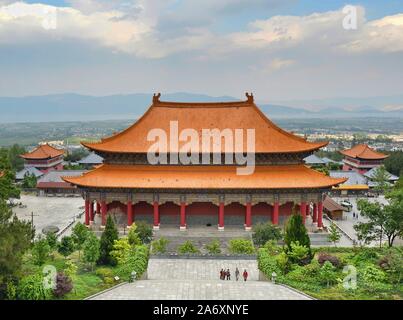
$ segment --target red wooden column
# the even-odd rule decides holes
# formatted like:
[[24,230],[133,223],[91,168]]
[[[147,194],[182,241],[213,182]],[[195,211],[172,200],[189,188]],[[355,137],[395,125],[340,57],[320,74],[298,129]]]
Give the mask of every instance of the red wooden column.
[[99,202],[100,201],[97,201],[96,206],[96,213],[99,214],[101,213],[101,206]]
[[158,230],[159,228],[160,223],[159,210],[159,203],[158,201],[154,201],[153,203],[153,207],[154,219],[153,229]]
[[181,202],[180,209],[180,230],[186,230],[186,204],[185,202]]
[[220,230],[224,230],[224,202],[220,202],[219,205],[219,218],[218,229]]
[[90,225],[94,220],[94,205],[93,201],[90,201],[89,204],[89,211]]
[[251,202],[247,202],[246,205],[246,209],[245,226],[245,230],[251,230],[252,221],[251,212],[252,207]]
[[302,218],[303,223],[305,226],[306,216],[306,211],[307,207],[306,202],[304,202],[304,201],[300,203],[300,211]]
[[90,212],[89,214],[90,208],[90,202],[87,198],[85,201],[85,225],[89,226],[90,216]]
[[317,221],[318,215],[318,208],[316,203],[314,203],[313,206],[313,214],[312,218],[314,223],[318,222]]
[[324,202],[320,201],[318,203],[318,211],[317,224],[318,228],[322,228],[323,226],[323,203]]
[[132,225],[133,221],[133,210],[132,201],[129,200],[127,203],[127,225],[128,227]]
[[101,226],[105,226],[106,224],[107,209],[107,205],[105,200],[101,201]]
[[278,201],[274,202],[274,203],[272,219],[272,224],[274,225],[278,225],[279,221],[279,202]]

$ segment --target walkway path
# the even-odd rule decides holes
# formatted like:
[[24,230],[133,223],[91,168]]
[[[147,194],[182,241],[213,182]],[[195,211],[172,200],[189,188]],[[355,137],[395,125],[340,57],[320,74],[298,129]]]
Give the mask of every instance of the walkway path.
[[[259,300],[308,300],[309,298],[297,292],[282,286],[265,281],[258,281],[258,273],[257,262],[253,260],[179,259],[150,259],[148,271],[148,280],[135,281],[134,283],[128,283],[106,292],[92,298],[94,300],[156,300],[160,299],[167,300],[240,300],[244,299]],[[247,282],[241,280],[235,281],[234,273],[237,265],[241,273],[246,267],[250,276]],[[219,280],[219,271],[222,267],[230,268],[232,275],[232,279],[228,281]]]

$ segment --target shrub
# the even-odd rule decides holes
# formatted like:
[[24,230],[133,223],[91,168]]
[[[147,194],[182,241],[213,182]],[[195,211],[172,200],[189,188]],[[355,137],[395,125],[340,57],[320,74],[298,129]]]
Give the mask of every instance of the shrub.
[[72,238],[74,242],[76,248],[78,249],[79,253],[79,259],[80,257],[81,251],[86,240],[88,236],[90,231],[88,229],[83,223],[79,222],[73,227],[72,232]]
[[39,238],[35,243],[32,249],[33,260],[35,264],[39,265],[39,266],[44,264],[47,259],[49,258],[50,251],[51,249],[49,245],[47,240],[43,238]]
[[365,283],[369,284],[373,282],[381,282],[385,280],[386,276],[384,272],[378,268],[372,265],[368,265],[363,268],[364,269],[359,270],[359,275],[362,282]]
[[282,239],[281,229],[278,227],[268,222],[269,223],[260,223],[256,224],[253,228],[253,232],[252,237],[255,245],[259,246],[263,246],[265,244],[270,240],[274,240],[277,241],[281,239]]
[[266,249],[270,255],[276,255],[280,253],[281,252],[281,248],[277,245],[277,241],[275,240],[270,240],[266,242],[264,246],[264,249]]
[[338,257],[325,253],[319,253],[318,260],[319,264],[322,266],[327,261],[329,261],[335,268],[339,268],[341,267],[341,263]]
[[46,300],[50,299],[51,295],[51,289],[47,289],[43,284],[44,279],[42,275],[38,274],[30,275],[23,278],[20,282],[17,290],[18,294],[18,298],[22,300]]
[[95,273],[98,277],[100,277],[105,283],[105,279],[108,278],[113,278],[114,276],[114,275],[111,269],[102,267],[99,268],[98,267]]
[[198,248],[194,246],[194,244],[189,240],[188,240],[183,243],[183,244],[178,247],[178,253],[181,254],[195,254],[200,252]]
[[100,251],[99,258],[97,263],[101,265],[109,265],[113,266],[117,264],[117,262],[115,258],[111,256],[111,254],[115,240],[118,240],[118,231],[113,220],[111,215],[109,215],[106,224],[104,232],[102,234],[100,242]]
[[301,282],[306,282],[307,279],[306,274],[305,267],[300,266],[296,265],[297,266],[294,266],[293,270],[288,273],[286,277],[288,279],[292,281]]
[[377,263],[387,274],[390,282],[396,284],[400,284],[403,274],[403,248],[391,248],[387,254]]
[[147,268],[148,262],[149,250],[146,245],[141,245],[136,247],[132,247],[130,251],[127,255],[122,263],[118,265],[117,273],[119,277],[126,281],[130,279],[132,271],[136,271],[137,279],[140,278]]
[[58,272],[56,278],[56,286],[53,290],[53,295],[58,298],[62,297],[68,293],[73,289],[73,286],[71,278],[66,275],[62,272]]
[[64,272],[68,277],[72,278],[76,275],[77,271],[77,266],[74,262],[70,261],[66,261],[65,265],[66,265]]
[[151,242],[153,234],[152,227],[151,225],[143,221],[140,221],[136,222],[136,232],[138,235],[140,239],[143,244],[147,244]]
[[220,254],[221,252],[220,244],[219,240],[215,239],[216,240],[213,240],[205,246],[206,250],[211,254],[215,255],[216,254]]
[[265,249],[262,248],[258,250],[258,264],[259,270],[260,270],[267,276],[265,277],[271,278],[271,274],[274,272],[279,273],[279,269],[277,265],[275,257],[269,254]]
[[152,252],[153,254],[160,253],[165,253],[167,248],[169,241],[163,237],[161,237],[161,238],[152,242]]
[[299,241],[295,241],[297,242],[292,242],[290,246],[290,250],[287,251],[287,254],[292,262],[302,265],[306,265],[306,264],[310,263],[309,247],[308,249],[305,245],[300,245]]
[[73,253],[75,248],[73,239],[69,236],[66,236],[62,238],[60,243],[59,244],[58,248],[58,252],[64,256],[65,257],[69,256],[72,252]]
[[131,224],[133,225],[129,228],[128,237],[128,243],[132,246],[134,246],[142,244],[142,241],[139,235],[137,230],[138,228],[136,224]]
[[336,279],[337,275],[333,266],[329,261],[326,261],[320,269],[319,272],[319,279],[321,284],[326,284],[327,287],[336,282]]
[[301,215],[294,213],[289,219],[286,224],[285,229],[284,241],[286,246],[288,250],[291,250],[291,244],[298,241],[299,244],[308,248],[309,255],[311,255],[310,244],[310,240],[306,229],[303,223]]
[[122,263],[126,255],[127,255],[131,248],[128,238],[122,238],[114,241],[113,250],[111,251],[111,255],[115,260],[116,258],[117,263]]
[[231,239],[229,243],[229,251],[234,254],[252,254],[256,251],[255,250],[251,241],[247,239]]
[[280,271],[284,274],[286,274],[289,270],[290,266],[290,262],[286,253],[284,252],[282,252],[276,256],[275,257],[276,263]]

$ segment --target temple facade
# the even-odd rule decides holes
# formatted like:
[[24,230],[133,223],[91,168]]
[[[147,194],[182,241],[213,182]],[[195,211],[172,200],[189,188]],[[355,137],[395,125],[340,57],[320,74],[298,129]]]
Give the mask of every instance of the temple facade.
[[380,167],[388,156],[382,153],[378,152],[374,150],[366,144],[358,144],[350,149],[344,150],[339,152],[344,156],[343,163],[343,171],[349,171],[353,170],[359,172],[360,174],[364,174],[374,168]]
[[[332,187],[344,182],[346,178],[332,178],[305,166],[303,159],[328,143],[315,143],[282,130],[266,117],[255,104],[252,94],[247,94],[246,101],[207,103],[190,103],[161,101],[159,95],[154,95],[152,104],[142,117],[126,130],[96,142],[82,144],[103,158],[105,163],[79,177],[62,177],[65,181],[79,187],[85,200],[85,223],[90,226],[98,213],[101,226],[105,226],[107,214],[112,214],[128,227],[136,220],[148,221],[157,229],[166,225],[174,225],[183,230],[198,225],[217,226],[221,231],[227,226],[240,226],[249,231],[254,223],[270,221],[274,224],[281,224],[297,209],[304,221],[309,214],[319,229],[323,226],[322,217],[324,196]],[[200,158],[210,158],[209,164],[196,162],[179,163],[171,161],[167,164],[150,164],[148,156],[152,144],[149,134],[154,129],[172,134],[177,134],[189,127],[202,142],[205,129],[216,129],[220,132],[238,130],[254,130],[254,143],[253,154],[255,161],[254,172],[240,176],[237,164],[228,164],[225,139],[212,140],[207,150],[200,143],[191,150]],[[177,160],[190,141],[180,133],[178,143],[168,145],[165,151],[168,160]],[[234,155],[249,153],[248,142],[243,135],[243,142]],[[173,121],[178,125],[178,132],[173,133],[171,125]],[[223,160],[218,164],[217,159]]]
[[43,144],[45,145],[40,145],[32,151],[20,156],[25,160],[24,167],[27,168],[33,167],[43,173],[46,173],[53,170],[63,170],[63,161],[64,151],[53,147],[48,144]]

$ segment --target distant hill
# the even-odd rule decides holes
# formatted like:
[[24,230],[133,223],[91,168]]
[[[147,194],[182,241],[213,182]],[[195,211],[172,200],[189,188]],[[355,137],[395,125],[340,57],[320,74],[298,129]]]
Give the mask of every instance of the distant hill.
[[[99,97],[75,94],[62,94],[39,96],[15,97],[0,97],[0,122],[37,122],[70,121],[110,120],[121,119],[135,119],[142,115],[151,104],[152,94],[138,93],[134,94],[103,96]],[[352,110],[339,107],[327,107],[323,101],[321,111],[311,111],[305,108],[275,104],[264,104],[257,102],[259,106],[268,116],[276,118],[301,118],[356,117],[368,116],[383,117],[403,117],[403,110],[396,110],[392,111],[382,110],[378,107],[369,106],[357,107]],[[240,99],[229,96],[212,97],[208,95],[180,92],[169,94],[163,94],[163,100],[172,101],[208,102],[215,101],[235,101]]]

